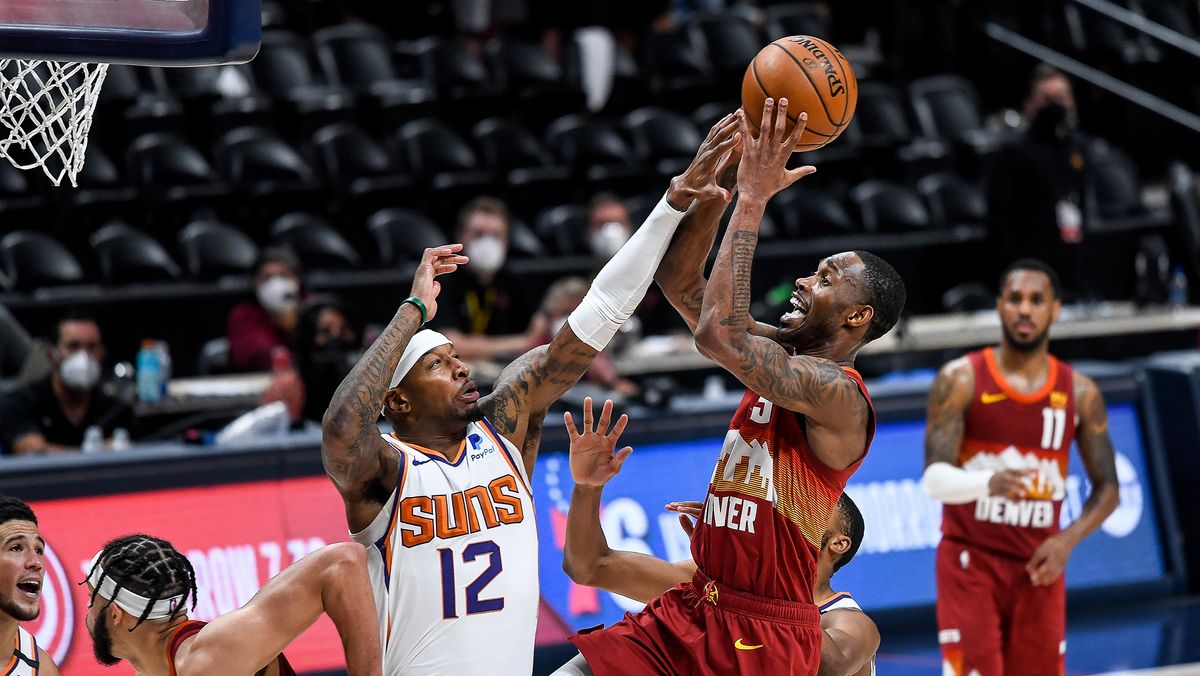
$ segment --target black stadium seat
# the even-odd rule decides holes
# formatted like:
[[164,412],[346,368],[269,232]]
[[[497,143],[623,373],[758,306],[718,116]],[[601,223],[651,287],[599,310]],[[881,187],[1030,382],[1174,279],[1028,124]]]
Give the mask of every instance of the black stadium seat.
[[916,231],[927,229],[933,223],[929,211],[917,194],[905,186],[881,180],[868,180],[850,190],[850,201],[856,208],[864,228],[869,232],[893,232]]
[[638,109],[628,114],[623,120],[623,125],[633,140],[636,155],[645,166],[652,167],[659,176],[669,178],[686,170],[704,137],[698,132],[689,119],[681,114],[657,108],[649,107]]
[[464,105],[482,105],[485,101],[493,105],[503,96],[503,89],[498,80],[488,69],[483,59],[461,46],[441,38],[431,37],[418,41],[415,45],[415,52],[419,60],[423,78],[432,84],[442,99],[464,102]]
[[957,175],[949,173],[938,173],[921,178],[917,184],[917,190],[925,199],[930,209],[934,222],[945,226],[968,225],[982,225],[986,217],[986,200],[982,189]]
[[749,20],[731,13],[702,13],[689,19],[689,38],[698,48],[703,49],[717,76],[726,80],[740,82],[748,65],[766,42],[757,29]]
[[783,190],[768,203],[768,210],[779,227],[781,237],[792,239],[810,239],[818,237],[851,234],[860,231],[855,221],[840,201],[826,190],[806,189],[802,184]]
[[608,124],[585,115],[568,115],[551,122],[546,131],[546,144],[581,178],[591,183],[592,193],[599,189],[620,189],[632,183],[635,188],[645,173],[633,164],[634,154],[622,137]]
[[504,84],[504,88],[517,112],[523,119],[536,123],[544,123],[563,114],[583,109],[585,102],[583,91],[578,84],[568,84],[561,66],[539,45],[530,42],[507,40],[496,40],[489,45],[487,51],[493,72]]
[[425,249],[445,244],[448,240],[447,236],[441,229],[422,213],[407,208],[384,208],[367,217],[367,225],[378,254],[378,262],[388,266],[403,262],[418,262]]
[[67,249],[48,235],[32,231],[15,231],[0,239],[0,271],[8,280],[14,290],[23,291],[32,291],[45,286],[76,284],[84,281],[83,269]]
[[795,35],[831,36],[831,19],[825,6],[814,3],[791,3],[771,6],[765,9],[767,39],[772,41],[784,37]]
[[306,128],[314,128],[321,124],[348,117],[353,106],[353,97],[345,88],[328,84],[318,69],[314,68],[307,43],[291,32],[277,30],[263,32],[261,49],[250,65],[259,91],[275,100],[304,120]]
[[570,256],[577,255],[589,255],[590,251],[586,239],[587,208],[580,205],[562,205],[547,209],[540,213],[536,220],[535,229],[541,240],[549,244],[557,254]]
[[89,242],[94,253],[101,280],[108,285],[117,285],[146,282],[173,281],[181,276],[180,268],[170,257],[164,248],[154,239],[122,222],[115,222],[101,228],[91,235]]
[[939,75],[919,79],[910,83],[908,89],[912,106],[921,131],[926,137],[943,138],[967,147],[977,154],[985,154],[995,148],[995,143],[984,126],[978,93],[970,82],[956,75]]
[[398,132],[397,139],[415,175],[427,181],[430,186],[436,189],[465,188],[485,186],[491,182],[491,173],[479,169],[480,164],[471,146],[455,132],[435,119],[422,119],[405,124]]
[[284,193],[306,193],[316,190],[318,186],[315,171],[301,155],[271,129],[259,127],[241,127],[229,131],[220,137],[215,144],[213,152],[219,171],[243,194],[256,197],[279,196]]
[[283,215],[271,224],[270,233],[274,241],[293,251],[306,269],[339,271],[357,269],[361,263],[361,257],[351,246],[334,228],[321,218],[307,213],[298,212]]
[[400,166],[382,144],[356,125],[344,122],[328,125],[317,130],[312,137],[313,155],[325,179],[338,194],[344,207],[353,207],[362,213],[373,205],[378,198],[399,199],[409,194],[413,185],[412,176]]
[[375,105],[392,115],[404,115],[427,109],[436,97],[430,83],[423,80],[402,77],[393,60],[393,51],[387,37],[375,27],[365,24],[353,23],[327,27],[317,31],[314,36],[318,60],[329,82],[343,86],[358,95],[373,101]]
[[1102,220],[1120,219],[1143,214],[1146,210],[1141,200],[1140,185],[1135,167],[1131,159],[1122,151],[1102,143],[1094,143],[1087,154],[1085,176],[1088,183],[1088,191],[1095,199],[1096,215]]
[[179,203],[210,199],[228,194],[228,188],[204,156],[194,147],[177,135],[165,133],[149,133],[138,137],[131,142],[126,152],[131,180],[139,189],[139,193],[151,203]]
[[561,198],[563,191],[569,189],[570,171],[565,165],[554,160],[531,131],[519,122],[504,118],[490,118],[477,123],[472,130],[472,135],[487,167],[501,177],[513,199],[522,206],[541,204]]
[[184,262],[189,276],[197,280],[212,281],[224,276],[249,274],[258,256],[258,248],[248,236],[233,226],[215,220],[205,219],[192,222],[179,231],[178,239]]

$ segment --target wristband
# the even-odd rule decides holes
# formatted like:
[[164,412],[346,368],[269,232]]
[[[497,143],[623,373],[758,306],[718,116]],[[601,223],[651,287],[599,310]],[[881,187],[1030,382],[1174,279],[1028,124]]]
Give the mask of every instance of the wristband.
[[415,306],[421,312],[421,322],[420,326],[424,326],[427,322],[428,312],[424,303],[418,298],[414,296],[410,296],[402,301],[401,305],[409,303]]

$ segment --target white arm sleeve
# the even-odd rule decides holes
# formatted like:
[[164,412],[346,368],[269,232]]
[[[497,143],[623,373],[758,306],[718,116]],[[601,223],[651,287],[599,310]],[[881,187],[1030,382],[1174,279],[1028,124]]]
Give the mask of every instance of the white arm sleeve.
[[669,206],[665,194],[642,225],[598,273],[583,301],[568,317],[568,322],[575,334],[586,344],[599,351],[605,347],[620,327],[632,314],[643,298],[678,226],[685,214]]
[[990,470],[966,470],[946,462],[934,462],[926,468],[922,478],[922,483],[929,496],[934,500],[947,504],[961,504],[973,502],[989,495],[989,482],[994,473]]

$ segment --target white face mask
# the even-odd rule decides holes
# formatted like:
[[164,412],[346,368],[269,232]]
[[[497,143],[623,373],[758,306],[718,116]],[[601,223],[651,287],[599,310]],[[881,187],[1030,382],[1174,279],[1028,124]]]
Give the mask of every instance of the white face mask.
[[59,370],[59,374],[65,385],[73,390],[90,390],[99,382],[101,371],[101,364],[87,352],[81,350],[72,354],[61,362]]
[[293,278],[281,276],[271,276],[257,288],[257,297],[260,304],[271,314],[281,314],[295,309],[299,303],[299,283]]
[[497,272],[504,264],[506,257],[506,246],[498,237],[488,235],[474,239],[463,253],[470,258],[470,266],[482,272],[489,274]]
[[599,257],[605,260],[612,258],[628,240],[630,235],[623,224],[616,222],[609,222],[604,224],[593,233],[590,243],[593,252]]

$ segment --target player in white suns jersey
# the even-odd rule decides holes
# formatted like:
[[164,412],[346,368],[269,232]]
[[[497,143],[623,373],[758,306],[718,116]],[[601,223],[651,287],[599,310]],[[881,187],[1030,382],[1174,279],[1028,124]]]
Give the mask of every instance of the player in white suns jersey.
[[45,570],[45,543],[39,532],[36,516],[27,504],[14,497],[0,496],[0,560],[0,674],[7,676],[58,676],[59,670],[50,655],[38,645],[34,636],[18,623],[35,621],[40,613],[40,596]]
[[[434,279],[468,262],[460,243],[426,250],[414,278],[411,294],[335,393],[323,419],[322,456],[325,468],[344,500],[348,524],[355,539],[369,547],[386,674],[527,674],[531,673],[538,590],[536,533],[528,480],[535,464],[543,419],[550,405],[575,384],[642,299],[688,207],[700,196],[729,200],[729,193],[715,184],[716,163],[737,143],[737,127],[731,115],[714,126],[687,170],[671,182],[670,189],[633,236],[602,268],[582,302],[550,342],[523,355],[502,372],[489,395],[482,398],[449,339],[420,327],[436,314],[440,283]],[[376,424],[381,410],[395,434],[383,437]]]

